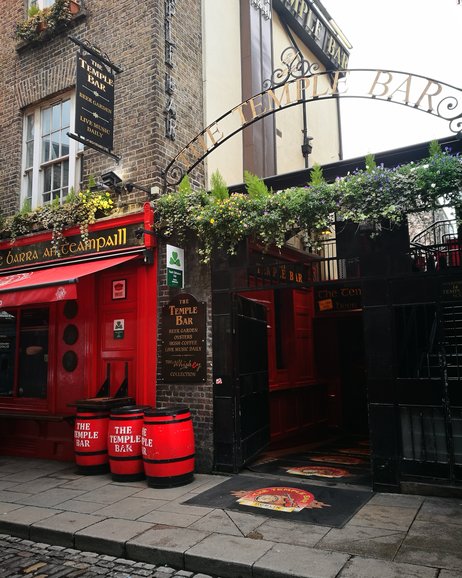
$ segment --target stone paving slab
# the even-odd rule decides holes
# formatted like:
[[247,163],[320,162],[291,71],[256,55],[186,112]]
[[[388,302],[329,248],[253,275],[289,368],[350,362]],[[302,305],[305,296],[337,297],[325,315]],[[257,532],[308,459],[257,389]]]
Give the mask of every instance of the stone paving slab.
[[401,507],[406,507],[417,508],[421,506],[425,499],[425,497],[421,496],[400,494],[390,493],[377,493],[371,497],[368,503],[370,505],[375,505]]
[[339,574],[338,578],[436,578],[438,574],[436,569],[427,567],[408,564],[404,564],[378,560],[355,557],[348,562]]
[[416,520],[410,529],[403,543],[403,546],[417,548],[422,550],[437,551],[460,554],[462,555],[462,526],[454,524],[446,524],[443,526],[437,523]]
[[225,534],[239,537],[243,535],[239,529],[229,516],[228,512],[218,509],[216,509],[204,516],[197,521],[190,525],[190,528],[206,532],[210,534],[215,533]]
[[348,523],[352,525],[356,525],[366,527],[366,526],[399,531],[407,531],[413,522],[418,510],[417,506],[410,508],[390,506],[375,505],[368,503],[360,509]]
[[45,477],[36,479],[23,483],[15,483],[14,491],[25,493],[33,495],[38,494],[45,491],[56,488],[62,485],[62,480],[52,477]]
[[[136,488],[110,484],[108,484],[98,488],[84,493],[80,493],[79,500],[100,503],[104,505],[109,505],[139,493]],[[142,497],[141,495],[136,497]]]
[[30,525],[45,519],[57,515],[57,510],[46,508],[42,508],[31,506],[26,506],[13,510],[2,515],[0,519],[0,532],[13,535],[22,538],[29,538],[29,531]]
[[338,576],[339,572],[348,560],[348,555],[332,552],[324,552],[310,548],[279,543],[275,545],[268,551],[254,564],[252,574],[253,578],[284,578],[288,577],[299,578],[334,578]]
[[63,510],[85,514],[91,514],[96,512],[100,510],[105,507],[103,504],[99,503],[85,501],[81,501],[76,499],[63,502],[59,504],[59,508]]
[[371,527],[363,527],[351,525],[347,525],[341,529],[330,529],[326,535],[322,538],[317,545],[318,548],[335,551],[339,551],[363,556],[389,560],[393,560],[407,533],[397,531]]
[[127,555],[131,558],[156,564],[164,563],[181,569],[185,569],[185,561],[184,556],[185,552],[206,538],[208,534],[200,531],[182,528],[173,528],[165,526],[157,526],[127,541],[126,546]]
[[0,515],[2,515],[13,510],[18,509],[22,507],[22,505],[10,502],[0,502]]
[[17,470],[2,477],[2,481],[11,482],[26,482],[40,478],[44,476],[44,472],[43,469],[39,469],[31,467],[31,468]]
[[40,493],[29,496],[21,500],[21,504],[42,507],[54,507],[61,503],[81,496],[82,492],[77,490],[68,490],[60,488],[54,488],[54,489],[43,491]]
[[451,570],[458,570],[458,578],[461,578],[462,574],[462,545],[460,548],[460,553],[443,551],[436,548],[422,549],[415,547],[402,546],[395,558],[395,561],[413,564],[418,564]]
[[202,516],[187,513],[183,514],[180,514],[168,511],[160,511],[155,509],[138,518],[141,521],[153,524],[163,524],[172,526],[185,528],[200,520]]
[[[132,496],[114,503],[108,506],[103,507],[98,511],[98,515],[113,518],[121,518],[129,520],[135,520],[144,517],[155,509],[160,505],[164,505],[167,501],[150,500]],[[148,522],[152,520],[147,519]]]
[[80,476],[76,479],[68,480],[69,481],[60,480],[61,487],[65,489],[78,490],[82,492],[87,492],[99,489],[100,488],[106,486],[111,483],[110,479],[106,476]]
[[223,578],[253,578],[252,567],[274,544],[268,541],[252,540],[240,537],[220,534],[211,534],[185,552],[185,569],[194,572],[199,572],[206,568],[208,572],[215,574]]
[[74,543],[74,535],[76,531],[83,529],[101,521],[101,517],[85,514],[81,514],[70,512],[63,512],[56,515],[34,523],[30,527],[30,539],[35,541],[47,543],[60,546],[73,547]]
[[423,504],[417,515],[417,520],[422,521],[430,521],[436,523],[446,524],[446,523],[462,525],[462,500],[458,499],[434,498],[427,498]]
[[31,497],[31,494],[23,493],[14,491],[6,490],[0,490],[0,502],[20,503],[30,497]]
[[74,545],[75,549],[86,550],[116,556],[125,556],[125,543],[142,533],[152,528],[153,525],[137,521],[132,521],[120,519],[106,519],[76,532],[75,533]]
[[291,522],[286,520],[270,519],[262,522],[249,536],[258,539],[262,539],[282,543],[311,547],[315,546],[329,531],[329,527],[319,526],[312,524],[308,525],[300,522]]

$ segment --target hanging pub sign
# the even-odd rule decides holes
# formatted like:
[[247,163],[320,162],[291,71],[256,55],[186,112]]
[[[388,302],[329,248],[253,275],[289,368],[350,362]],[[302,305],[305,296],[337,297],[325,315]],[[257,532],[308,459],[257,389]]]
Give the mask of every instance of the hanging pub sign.
[[198,383],[206,381],[206,307],[205,303],[197,301],[193,295],[183,293],[176,296],[166,305],[162,309],[162,345],[161,354],[162,376],[165,383]]
[[314,293],[315,308],[316,314],[322,314],[337,313],[362,309],[361,291],[360,287],[333,285],[327,285],[315,286]]
[[76,78],[76,100],[75,123],[75,133],[68,133],[70,137],[88,146],[119,160],[117,156],[112,153],[113,145],[114,105],[114,72],[121,72],[120,68],[110,62],[106,55],[96,48],[89,44],[85,44],[74,38],[69,38],[80,46],[80,50],[77,55]]

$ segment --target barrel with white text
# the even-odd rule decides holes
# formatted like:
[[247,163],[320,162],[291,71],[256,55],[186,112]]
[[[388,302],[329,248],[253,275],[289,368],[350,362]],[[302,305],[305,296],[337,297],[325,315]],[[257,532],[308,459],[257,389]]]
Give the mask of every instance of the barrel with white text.
[[150,408],[147,406],[125,406],[112,410],[109,418],[108,435],[108,451],[109,463],[112,479],[118,482],[127,482],[140,480],[145,478],[141,447],[142,432],[144,416],[144,411]]
[[74,446],[75,460],[80,474],[87,475],[95,475],[108,472],[109,469],[107,443],[107,439],[109,416],[109,411],[97,408],[93,409],[85,407],[77,408],[74,430]]
[[190,483],[193,479],[195,460],[195,450],[192,420],[189,409],[184,406],[146,410],[142,435],[142,452],[145,472],[148,486],[156,488],[166,488],[180,486]]

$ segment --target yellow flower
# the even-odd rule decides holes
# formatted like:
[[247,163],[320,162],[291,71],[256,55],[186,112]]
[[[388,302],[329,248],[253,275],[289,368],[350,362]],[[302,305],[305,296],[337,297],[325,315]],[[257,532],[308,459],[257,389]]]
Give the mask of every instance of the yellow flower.
[[212,217],[210,220],[211,225],[212,223],[213,225],[215,221]]

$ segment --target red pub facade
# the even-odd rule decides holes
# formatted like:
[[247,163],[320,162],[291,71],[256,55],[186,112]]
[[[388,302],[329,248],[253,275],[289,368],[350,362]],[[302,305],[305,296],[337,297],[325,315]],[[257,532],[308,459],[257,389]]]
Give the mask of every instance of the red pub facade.
[[49,232],[22,237],[15,242],[3,241],[0,246],[2,262],[0,297],[2,312],[0,323],[1,346],[0,377],[0,452],[10,454],[73,461],[73,422],[76,401],[104,394],[108,397],[124,396],[136,399],[140,404],[155,405],[156,343],[156,249],[153,237],[136,232],[152,226],[152,210],[147,204],[144,212],[101,220],[90,228],[87,238],[82,238],[78,227],[66,231],[58,258]]

